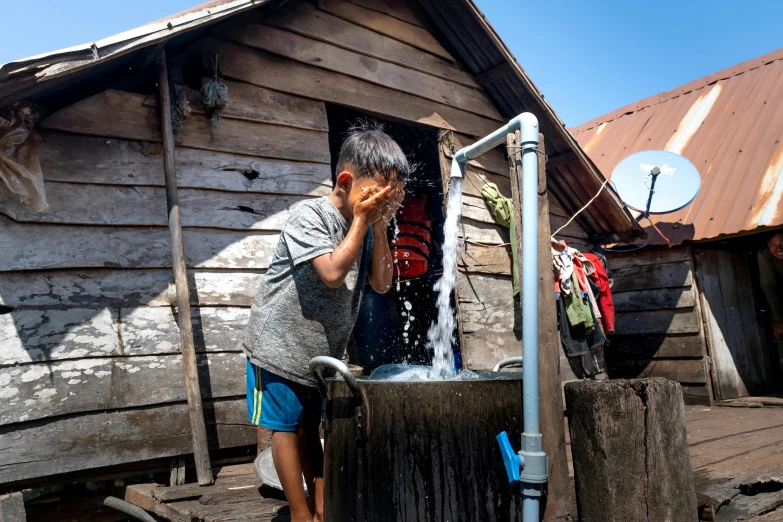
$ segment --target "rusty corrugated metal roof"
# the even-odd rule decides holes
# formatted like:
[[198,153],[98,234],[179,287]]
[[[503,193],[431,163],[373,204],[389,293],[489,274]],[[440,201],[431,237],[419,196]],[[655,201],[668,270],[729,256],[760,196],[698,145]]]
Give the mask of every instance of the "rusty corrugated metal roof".
[[[614,111],[571,130],[582,147],[606,176],[610,175],[618,162],[633,152],[652,149],[664,149],[683,155],[697,166],[702,178],[702,188],[693,203],[681,211],[652,218],[659,229],[674,243],[745,233],[764,227],[783,226],[783,85],[783,48]],[[652,232],[650,237],[655,241],[656,233]]]

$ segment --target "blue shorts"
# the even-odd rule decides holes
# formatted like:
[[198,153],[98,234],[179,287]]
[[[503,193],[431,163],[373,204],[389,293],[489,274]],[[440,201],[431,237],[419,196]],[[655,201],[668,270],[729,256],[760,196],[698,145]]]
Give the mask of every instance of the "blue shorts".
[[252,424],[276,431],[291,432],[297,431],[303,423],[317,427],[320,420],[322,408],[322,399],[317,388],[296,383],[267,371],[251,363],[248,357],[246,366],[247,376],[246,382],[248,413],[248,421]]

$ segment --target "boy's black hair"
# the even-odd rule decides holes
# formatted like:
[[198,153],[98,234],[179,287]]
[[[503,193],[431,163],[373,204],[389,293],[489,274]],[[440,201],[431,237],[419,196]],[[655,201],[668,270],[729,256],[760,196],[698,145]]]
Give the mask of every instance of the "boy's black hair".
[[403,181],[408,178],[410,171],[408,160],[399,145],[377,125],[372,127],[366,124],[351,130],[341,147],[336,167],[338,173],[348,169],[359,177],[372,177],[378,173],[386,180]]

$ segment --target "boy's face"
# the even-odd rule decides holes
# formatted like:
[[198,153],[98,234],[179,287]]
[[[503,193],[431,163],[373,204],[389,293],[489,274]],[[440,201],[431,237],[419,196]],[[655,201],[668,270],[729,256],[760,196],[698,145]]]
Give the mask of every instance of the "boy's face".
[[403,190],[404,182],[396,180],[396,175],[387,180],[382,175],[378,174],[372,177],[358,177],[352,172],[348,170],[338,173],[337,182],[338,186],[341,188],[347,203],[346,207],[352,214],[355,204],[365,198],[367,194],[372,195],[390,185],[393,191],[398,188],[398,198],[400,202],[404,194]]

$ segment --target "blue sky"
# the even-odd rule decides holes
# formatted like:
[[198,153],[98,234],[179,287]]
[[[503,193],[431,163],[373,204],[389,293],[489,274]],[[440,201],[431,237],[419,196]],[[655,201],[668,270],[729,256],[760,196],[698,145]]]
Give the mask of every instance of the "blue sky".
[[[476,0],[479,6],[537,85],[567,125],[575,126],[619,107],[743,61],[783,47],[783,0],[752,0],[738,3],[725,0],[657,0],[653,3],[630,0],[554,0],[533,2],[521,0]],[[97,2],[93,0],[0,0],[3,4],[3,29],[0,33],[0,63],[94,40],[120,32],[195,5],[200,0],[145,0]]]

